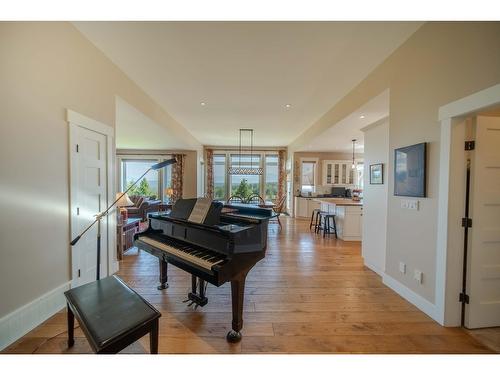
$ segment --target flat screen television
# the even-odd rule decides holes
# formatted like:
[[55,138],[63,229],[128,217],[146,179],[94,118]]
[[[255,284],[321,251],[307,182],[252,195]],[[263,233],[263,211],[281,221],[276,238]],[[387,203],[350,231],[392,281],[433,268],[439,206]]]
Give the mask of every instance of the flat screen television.
[[395,167],[394,171],[395,175],[394,195],[397,196],[422,197],[426,197],[426,157],[427,143],[421,143],[396,149],[395,152]]

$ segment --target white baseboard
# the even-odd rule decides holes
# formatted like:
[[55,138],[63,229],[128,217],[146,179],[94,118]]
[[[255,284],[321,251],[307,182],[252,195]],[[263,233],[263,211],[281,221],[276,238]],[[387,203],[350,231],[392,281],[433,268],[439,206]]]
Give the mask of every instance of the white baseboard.
[[364,261],[364,265],[370,269],[375,272],[380,276],[383,278],[385,276],[385,272],[381,269],[374,265],[370,263],[365,260]]
[[395,279],[384,273],[383,278],[383,283],[395,291],[401,296],[414,305],[434,320],[441,324],[438,314],[438,310],[436,306],[401,283]]
[[67,282],[41,296],[0,319],[0,350],[2,350],[17,340],[56,313],[66,306],[66,301],[63,292],[69,289],[71,282]]

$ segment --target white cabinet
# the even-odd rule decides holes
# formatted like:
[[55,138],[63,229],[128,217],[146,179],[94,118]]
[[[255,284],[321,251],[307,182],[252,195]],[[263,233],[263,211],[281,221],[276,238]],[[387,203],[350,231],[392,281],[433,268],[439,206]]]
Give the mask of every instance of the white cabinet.
[[347,241],[361,241],[362,239],[363,208],[359,206],[336,206],[336,220],[338,236],[341,239]]
[[300,218],[310,218],[314,209],[319,209],[321,204],[313,198],[295,197],[295,217]]
[[357,174],[355,169],[352,168],[352,161],[344,160],[323,160],[323,171],[322,175],[323,177],[322,181],[323,185],[353,185],[357,184],[356,178]]

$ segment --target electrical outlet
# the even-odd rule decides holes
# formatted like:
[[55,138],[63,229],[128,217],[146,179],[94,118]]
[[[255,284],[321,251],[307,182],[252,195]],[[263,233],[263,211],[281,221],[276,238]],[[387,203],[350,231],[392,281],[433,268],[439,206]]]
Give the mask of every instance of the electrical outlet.
[[401,200],[401,208],[404,209],[408,209],[408,201],[406,200]]
[[403,274],[407,273],[406,272],[406,264],[402,262],[400,262],[399,265],[399,271]]
[[414,279],[420,284],[422,284],[423,280],[423,274],[422,272],[418,270],[414,270]]

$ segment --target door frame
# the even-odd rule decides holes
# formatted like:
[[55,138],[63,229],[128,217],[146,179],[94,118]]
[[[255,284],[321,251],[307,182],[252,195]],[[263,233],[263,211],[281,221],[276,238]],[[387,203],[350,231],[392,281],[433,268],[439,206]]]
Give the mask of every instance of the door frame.
[[[76,151],[73,146],[75,142],[77,128],[80,127],[102,134],[106,139],[106,187],[107,195],[105,200],[106,206],[113,202],[116,193],[115,180],[114,176],[115,172],[115,158],[116,154],[114,136],[114,128],[98,121],[83,115],[70,109],[66,109],[66,118],[69,128],[69,205],[70,226],[69,231],[70,238],[74,238],[78,233],[73,233],[74,223],[76,216],[76,205],[75,198],[71,191],[76,191],[77,187],[75,186],[76,178],[75,157]],[[103,228],[107,233],[108,242],[102,244],[102,256],[107,256],[107,268],[104,272],[103,277],[110,275],[118,271],[119,267],[119,263],[117,259],[116,248],[116,215],[110,214],[102,222]],[[70,246],[71,262],[71,288],[78,286],[77,270],[77,266],[73,261],[76,257],[76,249]]]
[[[438,117],[441,127],[439,173],[439,189],[436,258],[436,298],[434,319],[444,326],[461,326],[461,303],[457,300],[461,291],[462,273],[462,263],[455,260],[462,259],[463,248],[459,248],[450,244],[452,236],[463,235],[463,228],[458,229],[456,225],[452,225],[451,220],[456,220],[456,217],[450,217],[450,208],[457,204],[463,204],[464,197],[459,194],[450,194],[453,186],[449,181],[454,178],[450,171],[457,172],[457,167],[452,161],[452,154],[458,151],[459,146],[464,153],[463,144],[452,143],[452,131],[455,126],[464,122],[465,118],[478,112],[500,104],[500,83],[440,107]],[[465,163],[462,167],[465,174]]]

